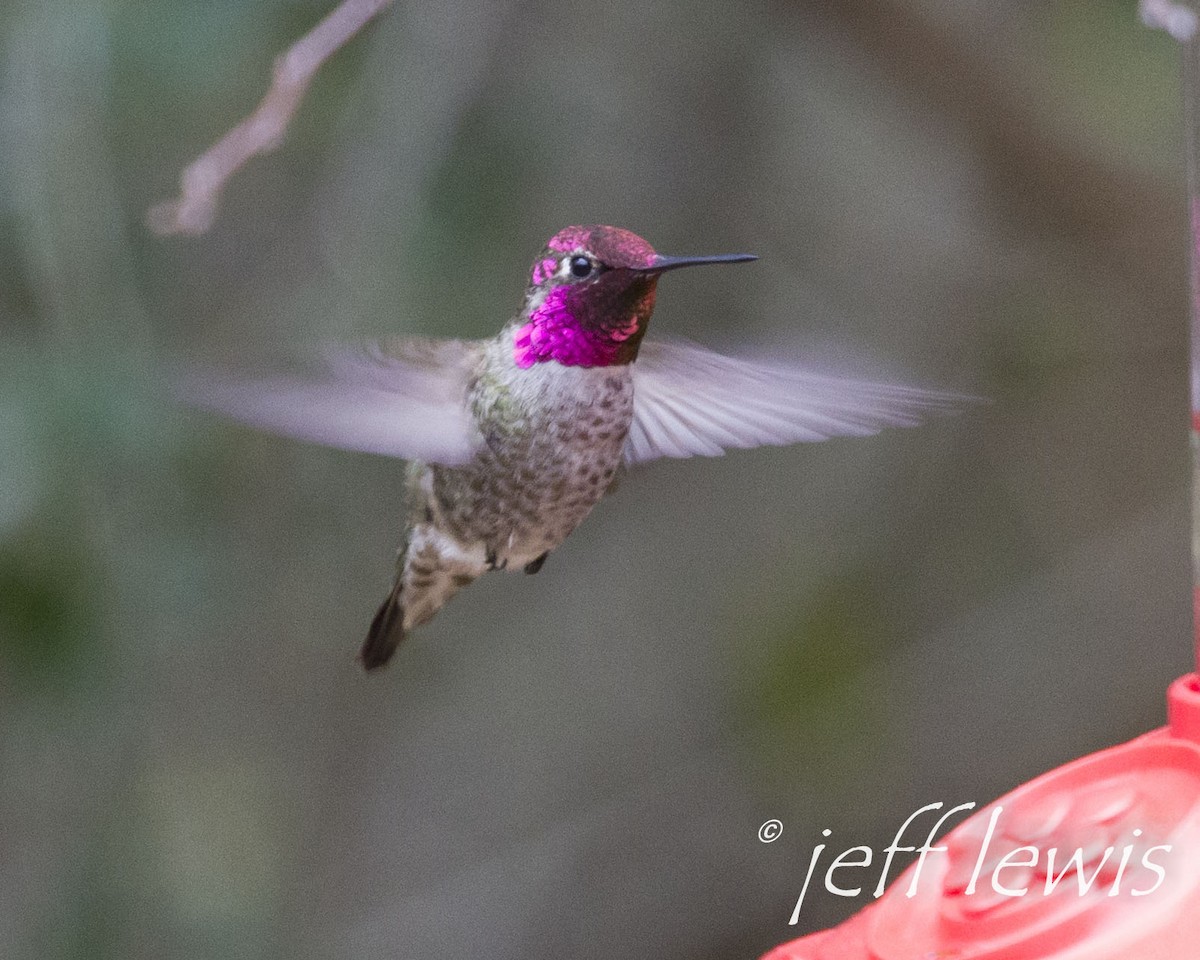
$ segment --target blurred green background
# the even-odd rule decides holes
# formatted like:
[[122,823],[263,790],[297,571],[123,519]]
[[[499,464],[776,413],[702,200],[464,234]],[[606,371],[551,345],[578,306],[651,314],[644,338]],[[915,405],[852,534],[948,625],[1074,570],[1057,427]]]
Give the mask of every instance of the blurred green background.
[[[275,56],[331,8],[315,0],[9,0],[0,10],[0,950],[3,958],[746,958],[863,905],[810,891],[799,928],[785,925],[815,843],[885,845],[909,813],[931,801],[983,803],[1044,769],[1161,723],[1165,683],[1190,667],[1185,229],[1176,49],[1138,23],[1133,1],[893,0],[565,5],[544,0],[401,3],[326,65],[281,149],[235,177],[209,235],[160,240],[142,226],[146,208],[174,193],[179,170],[258,102]],[[665,279],[653,328],[724,348],[817,355],[871,374],[989,395],[994,404],[918,430],[709,460],[655,463],[630,477],[535,577],[486,577],[407,643],[388,672],[366,678],[353,656],[389,580],[401,515],[402,464],[283,441],[174,408],[161,386],[164,364],[180,357],[250,353],[373,334],[490,335],[518,304],[529,260],[561,225],[597,221],[630,227],[668,253],[757,251],[758,265]],[[783,838],[766,847],[755,834],[769,816],[784,821]]]

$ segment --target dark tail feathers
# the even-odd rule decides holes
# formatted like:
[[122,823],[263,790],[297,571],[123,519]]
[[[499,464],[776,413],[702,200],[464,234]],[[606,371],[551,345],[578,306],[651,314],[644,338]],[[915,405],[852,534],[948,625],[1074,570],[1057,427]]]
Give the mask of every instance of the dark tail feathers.
[[359,660],[365,670],[372,671],[384,666],[392,657],[405,635],[403,627],[404,613],[400,601],[401,584],[397,583],[395,587],[377,611],[372,621],[365,641],[359,653]]

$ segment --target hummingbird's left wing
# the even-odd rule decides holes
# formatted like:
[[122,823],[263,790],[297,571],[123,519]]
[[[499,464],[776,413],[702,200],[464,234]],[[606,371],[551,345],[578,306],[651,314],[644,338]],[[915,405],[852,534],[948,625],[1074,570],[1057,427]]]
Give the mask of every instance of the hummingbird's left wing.
[[888,426],[915,426],[928,415],[953,411],[974,398],[901,386],[836,378],[778,365],[728,357],[691,344],[676,342],[644,342],[631,369],[634,392],[634,415],[623,456],[628,466],[661,457],[716,456],[728,449],[824,440],[836,436],[873,434]]
[[478,343],[453,340],[400,339],[376,344],[326,349],[318,369],[300,374],[246,375],[211,368],[190,370],[176,378],[176,392],[184,402],[203,409],[212,410],[261,429],[328,446],[456,466],[469,461],[482,441],[466,402],[468,384],[480,355]]

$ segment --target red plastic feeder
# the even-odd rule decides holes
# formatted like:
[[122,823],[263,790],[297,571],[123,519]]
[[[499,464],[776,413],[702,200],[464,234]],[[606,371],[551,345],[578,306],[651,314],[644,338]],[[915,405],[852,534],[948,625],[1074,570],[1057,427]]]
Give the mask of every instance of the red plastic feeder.
[[1172,684],[1168,692],[1169,725],[1125,743],[1076,760],[1010,792],[951,831],[922,863],[914,863],[871,905],[840,926],[790,942],[770,952],[762,960],[1142,960],[1182,960],[1200,957],[1200,678],[1191,673]]
[[[1200,960],[1200,677],[1190,673],[1168,687],[1168,725],[1121,745],[1078,759],[1023,785],[976,813],[926,850],[876,901],[836,928],[803,937],[772,950],[762,960],[1158,960]],[[1200,18],[1190,6],[1170,0],[1141,0],[1141,15],[1149,25],[1163,28],[1183,43],[1192,224],[1192,431],[1194,482],[1200,493],[1200,39]],[[1200,556],[1196,556],[1196,645],[1200,655]],[[1194,543],[1200,546],[1200,514],[1193,516]]]

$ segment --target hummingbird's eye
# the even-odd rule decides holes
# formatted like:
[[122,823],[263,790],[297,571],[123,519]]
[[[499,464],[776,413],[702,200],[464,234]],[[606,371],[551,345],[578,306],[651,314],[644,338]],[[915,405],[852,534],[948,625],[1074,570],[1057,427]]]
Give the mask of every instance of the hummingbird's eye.
[[591,259],[583,255],[576,255],[571,258],[569,267],[571,275],[576,278],[580,279],[588,277],[593,271],[594,265]]

